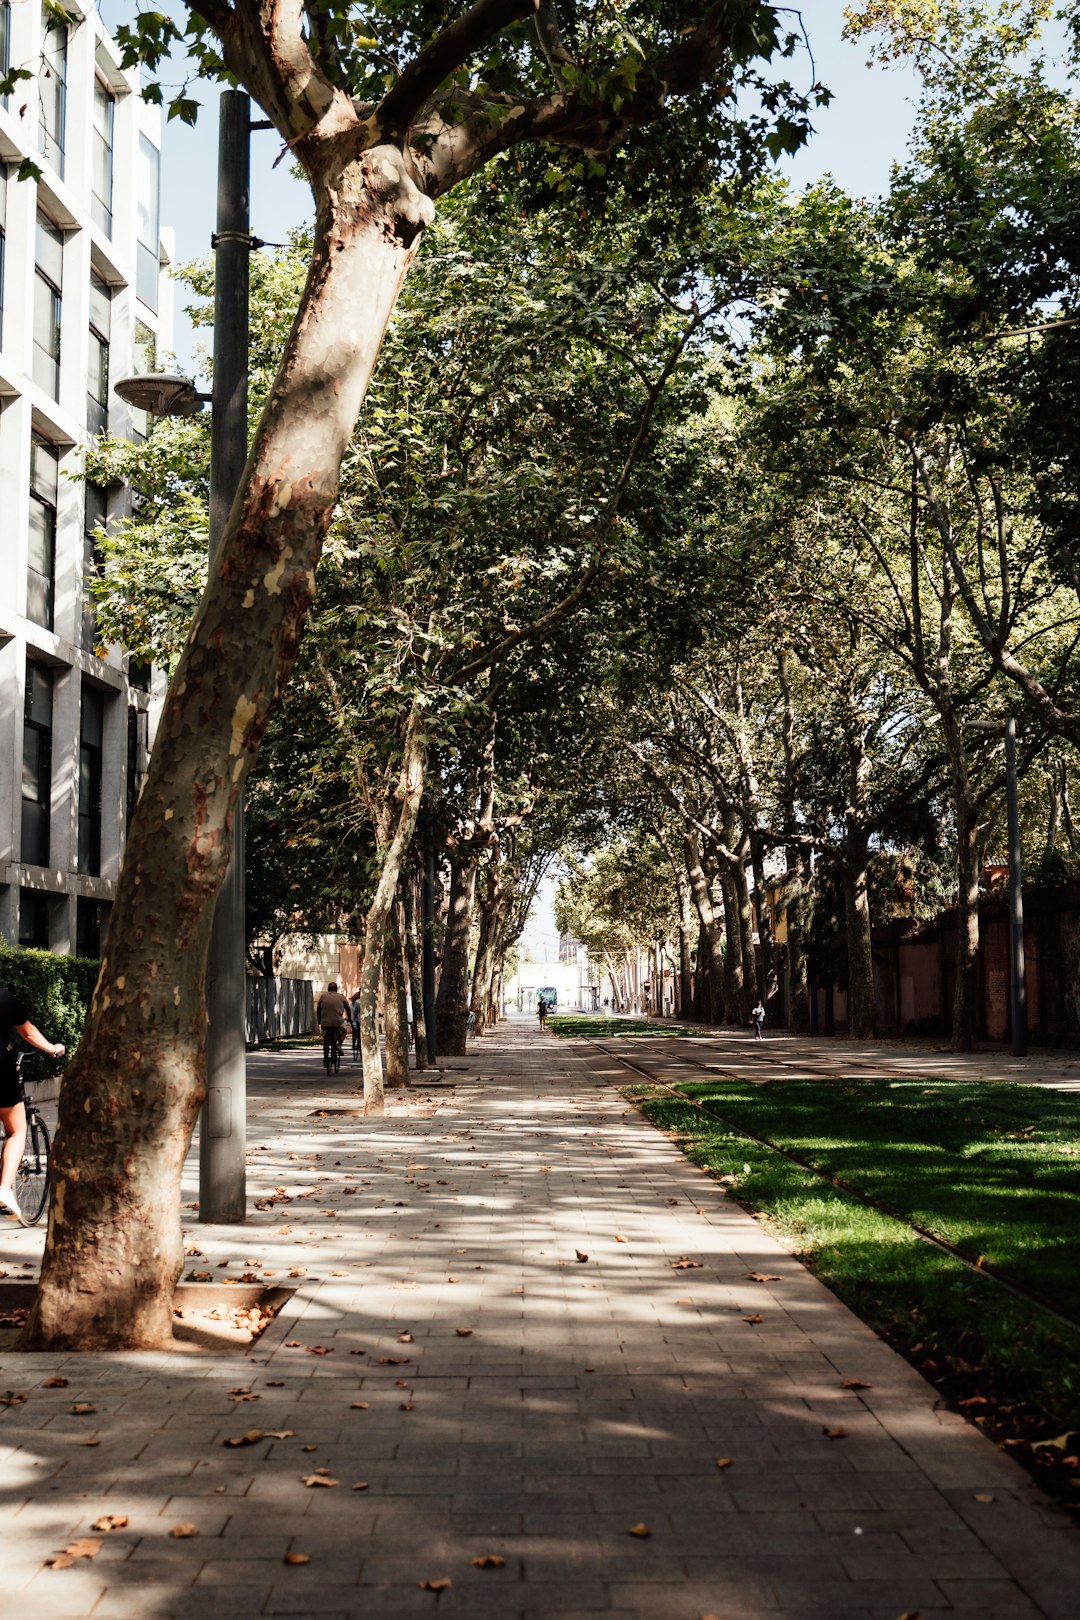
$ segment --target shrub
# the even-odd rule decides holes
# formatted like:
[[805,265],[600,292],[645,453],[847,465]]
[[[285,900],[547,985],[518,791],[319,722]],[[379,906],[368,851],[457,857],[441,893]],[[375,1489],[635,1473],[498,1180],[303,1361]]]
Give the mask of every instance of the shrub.
[[[99,961],[54,954],[39,950],[18,950],[0,946],[0,985],[16,996],[28,1010],[31,1020],[46,1038],[65,1045],[69,1059],[77,1048],[99,969]],[[23,1072],[29,1080],[53,1071],[54,1065],[44,1054],[27,1052]]]

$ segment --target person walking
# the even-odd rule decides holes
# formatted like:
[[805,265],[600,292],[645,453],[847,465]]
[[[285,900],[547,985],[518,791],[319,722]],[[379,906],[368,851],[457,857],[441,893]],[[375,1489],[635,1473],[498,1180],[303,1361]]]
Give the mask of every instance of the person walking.
[[759,999],[752,1010],[750,1017],[755,1030],[755,1039],[762,1040],[762,1031],[765,1018],[765,1008]]
[[354,1062],[359,1058],[361,1049],[361,999],[359,986],[350,1002],[350,1016],[352,1035],[352,1058]]
[[537,1008],[537,1014],[539,1023],[541,1028],[545,1028],[548,1011],[548,1005],[546,1000],[542,995],[538,997]]
[[65,1047],[48,1041],[31,1021],[29,1012],[16,995],[0,987],[0,1125],[4,1133],[3,1149],[0,1155],[0,1213],[22,1222],[22,1216],[14,1190],[16,1178],[22,1160],[27,1130],[25,1101],[17,1063],[16,1036],[31,1046],[54,1058],[64,1055]]

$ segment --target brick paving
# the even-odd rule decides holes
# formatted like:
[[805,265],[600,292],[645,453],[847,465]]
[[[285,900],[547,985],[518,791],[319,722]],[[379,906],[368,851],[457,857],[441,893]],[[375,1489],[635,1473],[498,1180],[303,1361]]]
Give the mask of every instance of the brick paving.
[[[264,1205],[242,1229],[189,1227],[189,1265],[221,1278],[254,1275],[298,1290],[254,1350],[0,1357],[0,1387],[27,1398],[0,1411],[0,1517],[6,1545],[0,1611],[44,1620],[280,1616],[381,1620],[455,1613],[487,1620],[604,1615],[610,1619],[938,1620],[1073,1620],[1080,1583],[1080,1531],[977,1429],[937,1407],[935,1392],[617,1095],[627,1072],[595,1049],[509,1024],[433,1087],[421,1083],[380,1122],[358,1118],[355,1070],[329,1088],[311,1050],[252,1059],[250,1193]],[[92,1558],[54,1571],[45,1562],[107,1513],[129,1517]],[[41,1233],[0,1231],[0,1261],[9,1275],[36,1263]],[[256,1427],[266,1438],[233,1448],[223,1442]]]

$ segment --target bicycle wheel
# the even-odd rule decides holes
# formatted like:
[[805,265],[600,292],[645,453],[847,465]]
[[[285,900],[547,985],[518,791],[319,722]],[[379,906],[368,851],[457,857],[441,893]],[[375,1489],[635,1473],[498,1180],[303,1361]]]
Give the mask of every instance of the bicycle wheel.
[[336,1073],[340,1073],[341,1058],[343,1043],[343,1037],[334,1041],[332,1048],[332,1072]]
[[48,1202],[50,1179],[50,1142],[48,1130],[40,1116],[33,1114],[28,1121],[27,1137],[22,1160],[17,1173],[15,1191],[24,1224],[28,1226],[36,1224],[44,1213]]

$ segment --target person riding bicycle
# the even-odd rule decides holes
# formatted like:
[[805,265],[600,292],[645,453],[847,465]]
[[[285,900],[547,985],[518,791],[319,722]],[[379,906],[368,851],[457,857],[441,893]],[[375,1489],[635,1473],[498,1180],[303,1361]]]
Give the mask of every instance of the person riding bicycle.
[[322,1033],[324,1062],[331,1050],[332,1041],[339,1048],[344,1042],[346,1029],[350,1026],[351,1016],[348,999],[339,991],[337,981],[331,981],[326,991],[319,998],[316,1007],[316,1021]]
[[30,1020],[30,1014],[16,995],[0,987],[0,1125],[5,1133],[0,1165],[0,1212],[21,1222],[22,1218],[14,1187],[25,1144],[27,1123],[25,1102],[17,1065],[15,1036],[51,1057],[61,1057],[66,1047],[48,1041]]

